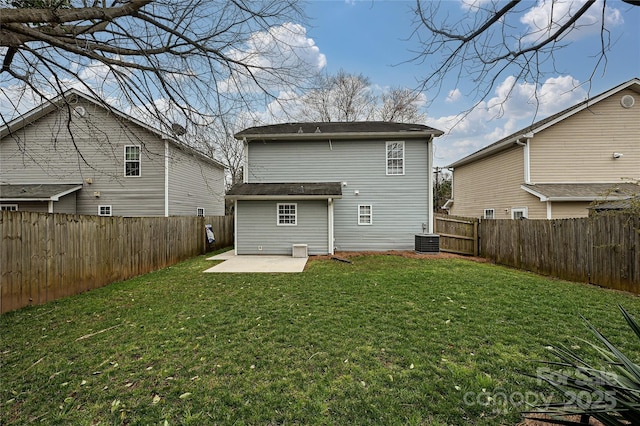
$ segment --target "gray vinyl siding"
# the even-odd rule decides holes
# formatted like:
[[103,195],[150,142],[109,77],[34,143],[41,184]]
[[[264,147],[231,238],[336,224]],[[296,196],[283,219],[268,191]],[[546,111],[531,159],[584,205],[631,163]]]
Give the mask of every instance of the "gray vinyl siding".
[[[96,215],[99,205],[111,205],[113,216],[165,216],[165,142],[159,136],[92,103],[80,100],[86,111],[85,117],[69,116],[67,109],[55,110],[0,141],[0,176],[5,183],[67,183],[82,184],[83,188],[77,194],[76,208],[78,214]],[[124,150],[126,145],[137,145],[141,147],[141,173],[139,177],[124,177]],[[223,214],[225,202],[218,197],[211,203],[211,208],[206,210],[206,214]],[[204,168],[214,168],[217,175],[219,167],[203,161],[203,168],[197,167],[200,179],[193,181],[195,188],[209,172],[203,173]],[[223,191],[223,183],[211,178],[210,183],[217,186],[219,194]],[[174,214],[187,214],[178,208]],[[67,125],[75,136],[70,138]],[[196,206],[194,201],[193,210],[195,216]],[[216,201],[219,205],[214,207]]]
[[204,208],[206,216],[219,216],[224,215],[224,171],[222,167],[204,162],[190,154],[172,146],[170,150],[169,167],[169,215],[196,215],[198,206]]
[[[248,179],[250,183],[265,182],[345,182],[342,199],[336,199],[334,206],[334,249],[345,251],[372,250],[406,250],[414,248],[415,234],[423,232],[423,224],[430,220],[428,193],[431,176],[428,160],[428,145],[426,140],[405,140],[405,174],[388,176],[386,172],[386,140],[368,141],[280,142],[251,142],[248,149],[249,167]],[[373,205],[373,225],[358,225],[358,205]]]
[[[236,211],[237,229],[237,254],[242,255],[254,254],[275,255],[292,255],[292,244],[307,244],[309,255],[328,254],[328,206],[326,200],[246,201],[240,200]],[[279,202],[297,204],[297,226],[277,226],[277,206]],[[263,250],[258,250],[260,245]]]

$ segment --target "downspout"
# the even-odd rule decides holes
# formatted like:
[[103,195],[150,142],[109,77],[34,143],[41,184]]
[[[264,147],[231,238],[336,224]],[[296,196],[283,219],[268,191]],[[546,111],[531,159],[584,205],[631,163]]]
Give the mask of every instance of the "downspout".
[[546,203],[546,213],[547,219],[552,219],[552,206],[551,201],[547,200]]
[[238,255],[238,199],[234,200],[234,255]]
[[248,183],[248,175],[249,177],[248,170],[248,154],[249,156],[248,150],[249,150],[248,146],[248,142],[245,136],[243,139],[243,164],[244,162],[243,171],[243,183]]
[[165,171],[164,194],[164,216],[167,217],[169,216],[169,142],[165,138],[165,162],[164,167]]
[[328,253],[333,256],[334,252],[334,217],[333,212],[334,214],[333,206],[334,208],[334,202],[332,198],[328,198]]
[[[428,208],[428,233],[433,235],[434,229],[434,214],[433,195],[434,195],[433,186],[433,135],[430,135],[429,139],[427,140],[428,158],[428,200],[427,204]],[[429,210],[429,206],[431,207]]]
[[53,200],[49,200],[48,203],[48,213],[54,213],[54,202]]
[[524,142],[520,139],[516,140],[516,144],[524,148],[523,153],[524,175],[524,179],[525,183],[529,184],[531,183],[530,166],[530,141],[534,135],[532,132],[522,135]]

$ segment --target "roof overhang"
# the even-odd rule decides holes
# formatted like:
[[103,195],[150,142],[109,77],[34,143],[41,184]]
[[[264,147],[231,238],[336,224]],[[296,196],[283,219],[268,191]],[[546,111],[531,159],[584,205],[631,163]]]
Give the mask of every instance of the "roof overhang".
[[559,184],[549,183],[547,184],[522,184],[521,189],[539,198],[541,202],[584,202],[624,200],[632,197],[637,194],[640,187],[634,183],[581,183]]
[[342,198],[342,186],[340,182],[319,183],[317,182],[309,182],[307,183],[245,183],[237,184],[229,190],[225,198],[229,200],[319,200],[337,199]]
[[84,186],[81,184],[26,184],[22,185],[18,184],[5,184],[0,186],[0,201],[32,202],[58,201],[63,197],[67,195],[80,190]]
[[413,132],[347,132],[326,133],[294,134],[285,133],[277,134],[245,134],[237,139],[249,141],[258,140],[349,140],[386,139],[428,139],[442,135],[444,133],[440,131],[434,132],[417,131]]

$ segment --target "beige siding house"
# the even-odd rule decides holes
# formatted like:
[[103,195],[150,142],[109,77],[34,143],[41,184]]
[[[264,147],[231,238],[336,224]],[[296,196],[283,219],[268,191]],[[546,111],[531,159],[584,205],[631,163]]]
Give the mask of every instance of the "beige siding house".
[[224,215],[224,165],[188,147],[176,137],[153,128],[128,115],[107,107],[100,101],[71,89],[58,99],[44,104],[0,128],[0,208],[4,210],[22,210],[55,213],[126,216]]
[[635,78],[610,90],[538,122],[449,165],[453,172],[453,196],[445,206],[451,215],[501,219],[515,218],[550,219],[588,216],[588,207],[594,202],[628,198],[639,192],[640,170],[640,79]]

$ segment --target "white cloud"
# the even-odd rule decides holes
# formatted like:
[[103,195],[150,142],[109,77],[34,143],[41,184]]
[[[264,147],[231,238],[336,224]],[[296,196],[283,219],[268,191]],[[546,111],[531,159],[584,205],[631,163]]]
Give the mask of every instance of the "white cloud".
[[[563,25],[584,5],[587,0],[561,0],[538,0],[537,5],[524,14],[519,21],[527,27],[523,41],[528,43],[532,43],[549,36]],[[566,41],[575,40],[601,31],[602,25],[602,14],[603,0],[597,0],[577,22],[577,24],[563,40]],[[604,23],[605,27],[609,28],[623,24],[622,14],[619,9],[607,6],[605,10]]]
[[[264,86],[271,87],[279,87],[278,82],[267,70],[289,70],[287,71],[274,71],[277,75],[295,84],[295,80],[300,81],[320,70],[326,66],[326,56],[322,54],[312,38],[307,37],[306,28],[298,24],[286,23],[279,26],[272,27],[267,31],[254,32],[242,50],[238,47],[225,53],[231,58],[249,66],[255,78]],[[256,88],[253,78],[246,75],[246,71],[239,66],[231,77],[218,85],[220,92],[249,91]]]
[[462,95],[461,91],[457,88],[450,91],[449,92],[445,102],[449,103],[453,103],[461,99]]

